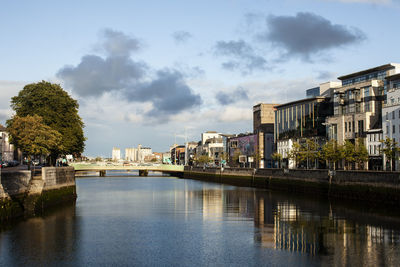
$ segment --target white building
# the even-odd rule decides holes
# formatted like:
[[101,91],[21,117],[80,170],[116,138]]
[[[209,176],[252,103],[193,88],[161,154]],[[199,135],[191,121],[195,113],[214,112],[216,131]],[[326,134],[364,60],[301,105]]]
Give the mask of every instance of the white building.
[[369,158],[368,165],[368,169],[373,170],[382,170],[382,164],[383,160],[382,155],[382,143],[379,141],[383,139],[382,129],[372,129],[366,132],[366,144],[365,144],[368,151]]
[[152,154],[152,149],[149,147],[142,147],[139,143],[137,150],[137,160],[140,162],[144,162],[146,156],[151,156]]
[[214,161],[218,160],[222,160],[221,159],[222,154],[226,152],[226,144],[224,144],[224,138],[226,141],[226,137],[221,134],[214,131],[208,131],[206,132],[201,134],[201,145],[196,149],[196,153],[199,155],[203,155],[205,154],[212,158]]
[[215,138],[219,138],[221,137],[221,133],[217,133],[216,131],[208,131],[206,132],[201,134],[201,137],[202,145],[204,145],[208,139]]
[[6,133],[6,129],[4,126],[0,125],[0,161],[10,161],[14,159],[14,147],[13,145],[9,143],[9,136],[7,132]]
[[121,152],[119,148],[114,147],[112,150],[112,160],[116,160],[117,161],[121,159]]
[[[386,83],[387,92],[387,96],[382,111],[382,123],[383,139],[389,138],[398,143],[400,143],[400,73],[399,73],[386,77],[387,85]],[[396,160],[395,165],[395,170],[398,170],[400,165],[398,160]],[[384,169],[386,169],[387,162],[384,154]]]
[[295,164],[294,160],[288,158],[288,155],[292,148],[293,144],[293,139],[286,139],[284,140],[278,140],[277,143],[277,153],[279,153],[284,159],[288,159],[288,166],[282,166],[284,167],[291,168],[295,168]]
[[135,162],[138,160],[137,154],[138,156],[138,149],[136,148],[126,148],[125,151],[125,160]]

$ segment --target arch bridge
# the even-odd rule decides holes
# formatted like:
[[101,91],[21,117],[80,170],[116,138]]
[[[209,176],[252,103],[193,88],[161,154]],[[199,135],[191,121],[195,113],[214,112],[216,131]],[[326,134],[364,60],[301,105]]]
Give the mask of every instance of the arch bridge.
[[166,173],[174,176],[181,177],[183,176],[184,166],[182,165],[168,165],[164,164],[150,165],[113,165],[93,164],[73,163],[69,165],[75,168],[75,174],[93,172],[99,173],[99,176],[102,177],[106,176],[106,171],[113,171],[117,170],[126,171],[136,170],[139,171],[139,176],[147,176],[150,171]]

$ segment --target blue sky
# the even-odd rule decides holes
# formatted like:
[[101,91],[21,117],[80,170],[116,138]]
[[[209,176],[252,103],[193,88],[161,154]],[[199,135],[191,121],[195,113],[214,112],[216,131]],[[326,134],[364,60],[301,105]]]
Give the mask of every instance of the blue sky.
[[182,134],[186,131],[190,140],[199,140],[201,131],[212,130],[228,133],[252,132],[252,106],[257,103],[280,103],[304,97],[307,89],[342,75],[391,62],[400,62],[398,25],[400,12],[400,2],[396,0],[342,0],[220,1],[0,1],[0,124],[13,114],[9,107],[10,98],[18,93],[25,84],[45,80],[60,83],[80,104],[80,114],[84,120],[87,139],[86,155],[110,156],[113,145],[123,148],[140,145],[152,146],[155,151],[165,151],[174,141],[175,133],[179,142],[183,142]]

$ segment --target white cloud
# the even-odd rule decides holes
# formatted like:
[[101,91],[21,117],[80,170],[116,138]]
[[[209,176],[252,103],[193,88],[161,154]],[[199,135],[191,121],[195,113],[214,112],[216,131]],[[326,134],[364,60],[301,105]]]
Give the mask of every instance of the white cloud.
[[0,124],[4,124],[6,120],[12,116],[12,110],[10,106],[11,97],[16,96],[20,90],[22,90],[25,85],[27,84],[27,82],[15,81],[6,81],[2,80],[1,82],[0,80]]
[[241,108],[230,106],[231,107],[226,107],[217,117],[219,121],[226,122],[248,121],[252,120],[252,107],[245,108]]

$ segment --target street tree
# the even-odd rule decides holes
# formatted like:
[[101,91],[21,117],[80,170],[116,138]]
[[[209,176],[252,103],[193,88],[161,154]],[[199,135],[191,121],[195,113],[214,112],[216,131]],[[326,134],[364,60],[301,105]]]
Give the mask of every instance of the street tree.
[[36,156],[43,155],[48,156],[52,151],[59,150],[63,150],[62,138],[60,133],[43,123],[43,119],[37,115],[21,117],[16,115],[8,121],[7,130],[9,133],[11,142],[16,147],[27,153],[29,163],[31,160],[31,156]]
[[359,169],[364,169],[364,163],[368,161],[368,151],[364,143],[364,141],[362,138],[358,138],[356,143],[355,152],[355,162],[357,162],[359,167]]
[[390,164],[390,170],[391,170],[395,169],[393,167],[394,163],[393,159],[396,159],[396,155],[399,150],[399,149],[397,146],[398,143],[392,139],[388,137],[385,139],[380,141],[382,144],[382,151],[386,158],[386,159]]
[[346,140],[343,146],[342,154],[345,162],[346,169],[351,169],[351,165],[355,162],[355,147],[353,143],[347,140]]
[[289,159],[294,161],[295,168],[297,167],[298,161],[299,163],[302,159],[301,150],[301,145],[297,142],[293,142],[291,150],[288,153],[288,157]]
[[211,162],[212,159],[207,155],[201,155],[197,157],[195,161],[196,161],[197,164],[205,165],[206,164],[210,162]]
[[306,160],[307,162],[307,169],[309,169],[310,163],[310,162],[314,162],[313,165],[318,157],[318,151],[319,147],[318,143],[311,139],[307,139],[305,143],[301,146],[301,160]]
[[337,162],[343,158],[342,151],[342,147],[338,145],[336,140],[331,140],[329,141],[323,145],[322,150],[320,154],[321,159],[325,160],[328,164],[328,167],[331,168],[332,163],[333,169],[337,168],[335,166]]
[[[50,83],[42,80],[41,82],[29,84],[22,89],[17,96],[12,97],[11,102],[11,106],[17,116],[21,117],[37,115],[41,117],[44,124],[48,126],[52,129],[60,133],[63,147],[51,147],[50,152],[54,163],[57,156],[61,154],[79,154],[83,152],[85,139],[83,131],[84,124],[78,113],[79,104],[59,85]],[[6,123],[10,126],[13,122],[13,118]]]

